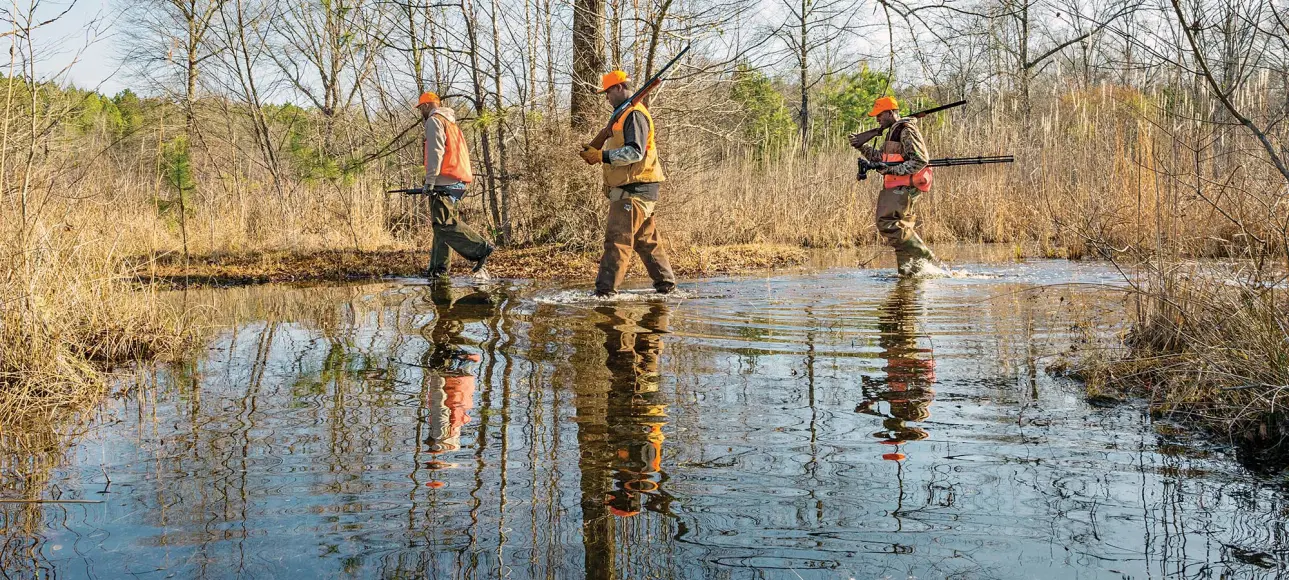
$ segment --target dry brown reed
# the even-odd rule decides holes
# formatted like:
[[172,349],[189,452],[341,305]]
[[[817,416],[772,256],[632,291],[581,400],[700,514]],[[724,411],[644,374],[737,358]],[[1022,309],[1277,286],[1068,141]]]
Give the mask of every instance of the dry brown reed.
[[[0,398],[0,429],[9,430],[53,420],[63,409],[78,408],[101,397],[105,384],[104,369],[175,351],[189,335],[181,313],[160,303],[155,292],[133,290],[120,275],[121,264],[91,241],[59,236],[48,239],[59,241],[33,245],[19,263],[8,263],[10,277],[0,287],[0,346],[0,382],[6,395]],[[73,242],[67,246],[53,244]]]

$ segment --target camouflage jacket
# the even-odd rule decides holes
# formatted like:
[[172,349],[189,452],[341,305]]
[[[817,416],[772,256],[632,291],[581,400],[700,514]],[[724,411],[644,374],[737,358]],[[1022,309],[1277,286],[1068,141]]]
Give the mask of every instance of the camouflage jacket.
[[[912,175],[925,167],[930,160],[930,156],[916,123],[916,119],[910,118],[903,118],[892,127],[904,125],[899,137],[904,162],[898,165],[879,170],[880,173],[890,175]],[[862,155],[871,162],[878,162],[882,160],[881,149],[865,144],[860,149]],[[888,130],[887,139],[891,136]]]

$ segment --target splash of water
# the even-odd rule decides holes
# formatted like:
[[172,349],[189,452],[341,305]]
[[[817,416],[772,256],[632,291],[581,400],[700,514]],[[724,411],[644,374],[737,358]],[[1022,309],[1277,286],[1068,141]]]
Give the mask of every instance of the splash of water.
[[1005,278],[1003,274],[979,272],[975,272],[959,269],[954,269],[942,263],[937,263],[926,260],[919,260],[914,263],[914,273],[910,275],[901,274],[897,271],[882,271],[871,275],[874,279],[885,280],[893,280],[910,279],[921,280],[942,279],[991,280]]
[[534,298],[535,302],[550,304],[609,304],[663,302],[672,302],[692,298],[697,295],[692,292],[677,289],[668,294],[660,294],[650,290],[639,290],[623,291],[609,297],[596,297],[592,290],[564,290]]

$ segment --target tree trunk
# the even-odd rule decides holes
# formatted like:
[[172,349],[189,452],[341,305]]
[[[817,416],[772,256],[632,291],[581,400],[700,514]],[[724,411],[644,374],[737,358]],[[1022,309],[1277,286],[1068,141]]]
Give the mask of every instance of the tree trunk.
[[494,96],[497,118],[496,139],[497,137],[499,180],[501,200],[500,227],[500,243],[509,244],[511,240],[511,192],[509,175],[507,171],[507,153],[505,137],[507,124],[502,99],[502,77],[503,71],[500,58],[500,34],[497,17],[499,6],[498,0],[492,0],[491,22],[493,37],[492,61],[494,85]]
[[810,0],[801,0],[801,8],[799,26],[799,44],[798,55],[800,94],[799,124],[802,152],[807,151],[809,143],[809,123],[810,119],[809,110],[808,80],[809,74],[808,62],[809,52],[808,17],[810,13]]
[[[486,95],[480,74],[479,46],[477,36],[477,18],[471,0],[466,0],[462,6],[465,18],[469,46],[474,107],[477,118],[482,119],[486,117]],[[485,191],[486,209],[490,218],[490,224],[494,227],[501,221],[496,196],[496,173],[493,162],[490,138],[488,128],[481,123],[480,138],[485,174]]]
[[597,94],[600,76],[604,71],[605,52],[604,39],[604,27],[605,11],[604,0],[574,0],[573,35],[573,62],[571,96],[571,124],[574,129],[586,130],[591,128],[597,112]]

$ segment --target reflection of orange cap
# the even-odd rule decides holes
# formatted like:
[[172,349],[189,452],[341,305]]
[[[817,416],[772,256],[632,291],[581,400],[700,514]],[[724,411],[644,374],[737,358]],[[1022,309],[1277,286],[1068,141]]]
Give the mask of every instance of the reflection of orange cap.
[[628,78],[625,72],[620,70],[615,70],[602,75],[602,89],[597,93],[602,93],[619,84],[627,82]]
[[882,455],[882,459],[892,461],[902,461],[906,459],[905,455],[901,453],[889,453]]
[[437,108],[441,103],[439,96],[433,92],[424,92],[419,97],[417,105],[418,107],[422,105],[429,104]]
[[882,97],[877,99],[872,109],[867,115],[871,117],[876,117],[881,113],[887,111],[898,111],[898,102],[892,97]]

